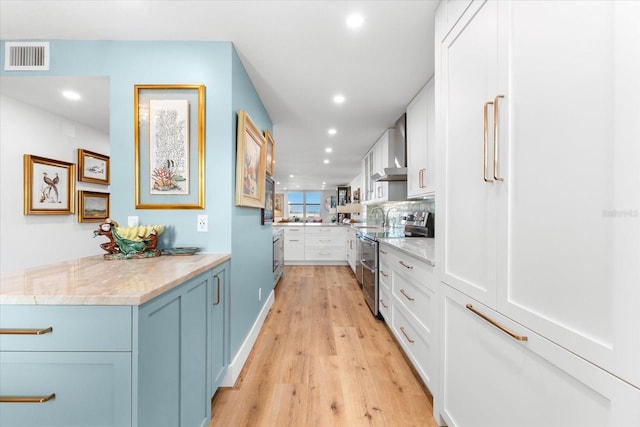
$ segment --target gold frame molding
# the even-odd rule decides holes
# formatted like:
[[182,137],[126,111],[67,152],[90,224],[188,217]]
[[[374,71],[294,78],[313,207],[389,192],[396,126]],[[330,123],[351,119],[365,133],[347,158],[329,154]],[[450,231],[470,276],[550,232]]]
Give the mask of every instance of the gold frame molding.
[[[78,181],[85,182],[107,185],[110,185],[110,158],[109,156],[82,149],[78,149],[78,165],[77,169]],[[85,167],[88,166],[86,158],[92,158],[99,162],[103,162],[105,170],[104,174],[106,179],[104,179],[88,176],[86,174]]]
[[[28,154],[23,156],[24,166],[24,198],[23,211],[24,215],[65,215],[74,214],[75,203],[75,164],[46,158]],[[49,177],[49,173],[54,177],[55,183],[47,183],[45,179]],[[39,185],[40,179],[33,174],[37,173],[44,175],[41,185]],[[60,191],[58,188],[65,190],[67,194],[62,193],[63,200],[60,200]],[[59,209],[54,209],[47,205],[57,206],[55,203],[61,204]],[[39,193],[39,200],[35,202],[34,198]],[[46,200],[55,197],[55,202]],[[66,194],[66,201],[63,199]],[[56,180],[55,174],[58,175]],[[59,188],[57,184],[61,184]]]
[[[263,135],[249,116],[244,110],[239,110],[238,115],[237,142],[236,177],[236,198],[235,202],[236,206],[240,206],[260,208],[264,208],[265,202],[266,160],[266,151],[265,147],[266,143]],[[258,165],[254,164],[257,159]]]
[[[78,222],[82,223],[87,222],[102,222],[110,217],[110,193],[96,192],[91,191],[79,190],[78,193]],[[96,198],[101,198],[106,200],[106,210],[104,216],[97,216],[87,215],[87,211],[85,213],[86,203],[85,197]]]
[[[204,209],[205,205],[204,195],[205,137],[205,86],[201,84],[149,84],[149,85],[134,85],[134,143],[135,205],[136,209]],[[188,113],[187,128],[189,137],[188,146],[188,178],[189,191],[182,194],[151,194],[150,182],[151,168],[149,164],[150,150],[150,111],[149,100],[188,100]],[[141,178],[141,174],[145,174],[144,182]],[[197,186],[196,191],[192,188]],[[146,160],[146,164],[141,164]]]
[[264,135],[266,142],[266,174],[270,176],[274,176],[275,164],[275,142],[271,134],[268,129],[264,131]]

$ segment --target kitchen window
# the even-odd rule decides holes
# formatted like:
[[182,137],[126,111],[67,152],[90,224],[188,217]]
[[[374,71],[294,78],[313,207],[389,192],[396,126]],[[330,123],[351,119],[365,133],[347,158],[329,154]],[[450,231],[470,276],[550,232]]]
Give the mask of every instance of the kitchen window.
[[305,222],[312,221],[316,219],[320,219],[322,193],[315,191],[301,191],[299,192],[288,192],[288,217],[292,220],[298,219]]

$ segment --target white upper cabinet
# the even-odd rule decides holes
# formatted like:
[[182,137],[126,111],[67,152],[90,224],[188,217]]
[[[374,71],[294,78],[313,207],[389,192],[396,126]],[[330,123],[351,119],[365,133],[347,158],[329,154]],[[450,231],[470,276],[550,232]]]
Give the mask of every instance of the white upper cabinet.
[[635,386],[640,388],[640,332],[640,155],[640,2],[617,1],[553,2],[473,2],[453,28],[439,33],[438,123],[439,161],[443,168],[438,186],[445,194],[438,201],[438,250],[442,281]]
[[433,196],[435,192],[435,106],[434,79],[432,78],[416,96],[407,107],[407,198],[419,198]]

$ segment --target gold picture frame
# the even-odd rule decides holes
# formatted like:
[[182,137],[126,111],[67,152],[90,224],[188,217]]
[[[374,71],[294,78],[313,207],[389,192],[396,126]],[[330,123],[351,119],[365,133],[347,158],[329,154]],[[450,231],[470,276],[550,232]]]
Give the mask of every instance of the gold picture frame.
[[275,162],[275,142],[269,130],[265,130],[264,135],[266,142],[266,174],[270,176],[274,176]]
[[135,209],[204,209],[205,121],[205,86],[198,84],[150,84],[152,85],[134,85],[134,134],[135,152],[134,156],[135,172]]
[[80,190],[78,192],[78,222],[104,222],[110,215],[110,193],[97,192]]
[[240,206],[260,208],[264,208],[265,204],[266,153],[264,137],[255,124],[244,110],[239,110],[238,115],[237,142],[236,177],[236,198],[235,202],[236,206]]
[[107,185],[110,185],[110,160],[109,156],[82,149],[78,149],[78,181],[85,182]]
[[29,154],[25,154],[23,158],[24,164],[24,202],[23,209],[24,215],[65,215],[74,214],[75,203],[75,164],[46,158]]

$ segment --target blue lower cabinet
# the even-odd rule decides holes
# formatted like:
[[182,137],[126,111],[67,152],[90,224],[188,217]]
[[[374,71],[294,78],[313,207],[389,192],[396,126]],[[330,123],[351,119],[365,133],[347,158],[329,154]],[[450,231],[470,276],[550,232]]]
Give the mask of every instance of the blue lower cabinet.
[[127,426],[131,425],[132,408],[131,389],[131,352],[1,352],[0,357],[0,395],[6,400],[12,400],[16,397],[25,398],[41,398],[44,402],[34,403],[4,402],[0,404],[0,425],[4,427],[49,427],[58,426],[72,427]]
[[221,383],[226,373],[229,362],[229,355],[227,354],[229,347],[228,307],[229,289],[229,283],[228,262],[219,267],[212,272],[212,280],[210,301],[212,301],[210,315],[209,353],[210,379],[209,397],[212,397]]
[[210,416],[210,400],[208,395],[207,366],[208,329],[209,307],[208,291],[211,285],[212,273],[206,272],[192,279],[175,289],[141,306],[139,312],[138,334],[139,338],[138,361],[138,427],[145,427],[195,427],[208,425]]

